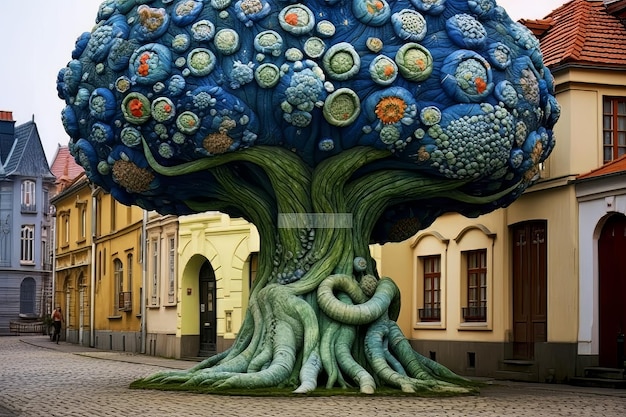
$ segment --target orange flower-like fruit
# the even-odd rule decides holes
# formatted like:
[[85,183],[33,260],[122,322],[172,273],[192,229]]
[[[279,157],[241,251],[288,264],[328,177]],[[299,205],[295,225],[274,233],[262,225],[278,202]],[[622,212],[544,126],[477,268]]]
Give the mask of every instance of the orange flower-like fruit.
[[484,92],[486,90],[487,86],[486,82],[480,77],[478,77],[475,79],[475,83],[476,89],[479,94]]
[[143,103],[138,99],[132,99],[129,103],[128,108],[129,106],[130,113],[135,117],[142,117],[143,115]]
[[288,24],[292,26],[296,26],[298,23],[298,15],[295,13],[289,13],[285,15],[285,20]]
[[391,97],[385,97],[380,100],[376,106],[375,113],[381,122],[385,124],[393,124],[399,122],[404,116],[407,105],[405,101],[398,97],[393,96]]

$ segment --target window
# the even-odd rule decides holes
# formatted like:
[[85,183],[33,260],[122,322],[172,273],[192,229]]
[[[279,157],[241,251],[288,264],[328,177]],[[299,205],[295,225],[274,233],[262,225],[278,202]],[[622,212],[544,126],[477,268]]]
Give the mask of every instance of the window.
[[36,183],[30,180],[24,180],[21,185],[21,211],[32,212],[36,211],[35,197]]
[[176,275],[175,266],[175,238],[170,236],[169,241],[168,268],[168,303],[175,303],[175,279]]
[[42,269],[45,270],[49,270],[49,256],[47,244],[47,241],[43,240],[41,242],[41,259]]
[[249,271],[249,288],[253,288],[251,287],[256,279],[258,270],[259,252],[255,252],[250,254]]
[[120,301],[120,294],[123,294],[123,284],[124,286],[123,279],[123,264],[119,259],[115,259],[113,263],[114,269],[114,281],[115,289],[114,306],[114,310],[119,310],[124,308],[123,304],[120,304],[119,299]]
[[158,250],[158,240],[154,239],[151,243],[152,251],[151,274],[151,305],[157,305],[158,303]]
[[127,257],[127,289],[128,291],[132,291],[133,287],[133,280],[132,282],[133,274],[133,254],[128,254]]
[[43,194],[42,209],[45,215],[50,213],[49,194],[49,190],[46,188],[43,189]]
[[128,254],[127,257],[127,284],[126,282],[127,291],[123,291],[123,285],[120,286],[119,310],[128,311],[132,311],[132,307],[133,271],[133,254]]
[[110,227],[109,232],[117,231],[116,226],[116,217],[117,213],[116,211],[117,207],[116,200],[111,197],[110,202],[110,210],[109,214],[110,218]]
[[616,159],[626,154],[626,98],[622,97],[605,97],[603,104],[603,162],[606,163]]
[[33,263],[34,261],[33,244],[34,246],[34,225],[23,225],[21,229],[21,244],[20,251],[21,255],[20,260],[24,263]]
[[467,266],[467,307],[463,308],[463,317],[466,322],[482,322],[486,321],[487,303],[487,252],[485,248],[480,250],[470,251],[466,252]]
[[70,215],[66,215],[63,220],[64,222],[64,242],[67,244],[69,244],[70,227],[69,216]]
[[80,236],[81,240],[85,240],[87,235],[87,211],[85,207],[83,207],[82,209],[81,207],[80,218]]
[[441,321],[441,259],[439,255],[436,256],[428,256],[422,258],[424,283],[423,288],[424,295],[423,308],[418,311],[420,321]]
[[97,271],[96,270],[96,275],[99,281],[102,279],[103,273],[102,251],[99,251],[98,254],[98,258],[96,267]]
[[[96,236],[101,236],[104,234],[103,225],[103,219],[106,216],[98,215],[96,217],[95,215],[96,229]],[[98,214],[98,210],[105,210],[104,205],[102,202],[102,199],[100,193],[97,197],[96,205],[94,208]]]
[[10,227],[7,222],[0,222],[0,266],[6,267],[11,265],[11,257],[12,249]]
[[69,245],[70,227],[70,212],[68,211],[58,212],[58,219],[59,217],[58,226],[58,235],[59,239],[58,240],[61,247],[65,247]]

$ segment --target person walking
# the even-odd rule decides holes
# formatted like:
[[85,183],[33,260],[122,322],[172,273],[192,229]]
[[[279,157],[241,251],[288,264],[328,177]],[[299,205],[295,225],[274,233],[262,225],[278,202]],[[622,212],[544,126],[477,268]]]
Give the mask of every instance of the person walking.
[[56,339],[56,343],[58,344],[60,339],[60,335],[62,324],[64,321],[63,315],[61,311],[61,307],[57,307],[53,313],[52,316],[54,328],[54,332],[52,341],[54,342]]

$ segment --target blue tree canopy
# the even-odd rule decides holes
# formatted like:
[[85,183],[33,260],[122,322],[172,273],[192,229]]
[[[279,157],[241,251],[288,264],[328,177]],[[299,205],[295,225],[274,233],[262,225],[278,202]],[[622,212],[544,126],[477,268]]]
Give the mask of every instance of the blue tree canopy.
[[[378,165],[462,182],[464,192],[476,196],[511,191],[486,205],[457,203],[454,210],[473,216],[510,203],[537,179],[537,166],[547,158],[554,145],[552,129],[559,116],[551,74],[543,64],[538,42],[527,28],[513,21],[494,0],[313,0],[298,2],[271,0],[105,0],[98,10],[95,28],[78,38],[69,64],[59,72],[56,89],[67,105],[62,113],[63,124],[71,139],[71,150],[92,181],[102,186],[124,203],[181,215],[195,211],[183,202],[192,197],[213,198],[211,173],[190,173],[183,179],[162,176],[152,170],[146,155],[167,168],[260,146],[279,146],[291,151],[312,169],[328,158],[361,145],[389,151],[391,155]],[[421,209],[422,225],[448,209],[446,200],[415,204],[402,204],[384,214],[392,219]]]

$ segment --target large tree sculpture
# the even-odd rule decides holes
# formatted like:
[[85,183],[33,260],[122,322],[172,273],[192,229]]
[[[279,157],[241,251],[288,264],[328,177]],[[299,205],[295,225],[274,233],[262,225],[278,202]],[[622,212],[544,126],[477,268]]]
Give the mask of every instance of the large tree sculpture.
[[121,202],[176,215],[214,209],[245,218],[258,226],[261,242],[258,277],[252,289],[245,319],[233,347],[187,371],[158,374],[147,380],[153,383],[237,387],[293,386],[297,392],[309,392],[322,383],[328,387],[355,384],[366,394],[385,384],[410,392],[423,389],[456,390],[464,380],[413,350],[395,322],[399,311],[399,291],[391,278],[379,278],[367,244],[406,240],[446,211],[475,216],[509,204],[537,178],[538,166],[553,148],[552,128],[560,112],[553,95],[553,78],[545,67],[535,38],[492,0],[311,0],[299,2],[271,0],[105,0],[100,7],[95,28],[78,39],[69,64],[58,73],[58,93],[67,104],[62,115],[73,153],[92,181],[106,189]]

